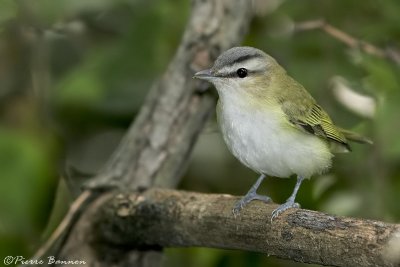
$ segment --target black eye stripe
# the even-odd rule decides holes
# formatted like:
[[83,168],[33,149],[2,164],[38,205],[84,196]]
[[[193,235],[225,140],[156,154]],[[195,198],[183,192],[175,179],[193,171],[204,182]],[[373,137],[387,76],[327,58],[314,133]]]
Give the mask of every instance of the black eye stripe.
[[[239,78],[237,72],[237,70],[234,71],[229,73],[215,73],[214,75],[215,77],[224,78]],[[247,76],[249,76],[255,74],[264,72],[265,71],[259,70],[248,70],[247,68]]]

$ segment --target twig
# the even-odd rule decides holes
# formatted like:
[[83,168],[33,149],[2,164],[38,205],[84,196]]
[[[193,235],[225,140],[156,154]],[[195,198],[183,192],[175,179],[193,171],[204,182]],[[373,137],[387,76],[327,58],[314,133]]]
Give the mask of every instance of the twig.
[[67,237],[69,227],[70,228],[73,227],[74,222],[77,221],[81,211],[86,207],[85,204],[87,204],[89,200],[93,197],[94,193],[93,191],[85,190],[71,205],[68,212],[56,229],[45,243],[45,244],[40,247],[33,257],[33,260],[37,259],[41,259],[48,255],[56,255],[61,248],[64,240],[62,239]]
[[388,59],[397,64],[400,65],[400,53],[393,49],[382,49],[374,45],[364,41],[356,38],[324,21],[325,20],[319,19],[321,20],[315,20],[307,21],[296,23],[295,28],[295,32],[307,31],[317,29],[319,29],[336,39],[342,42],[348,46],[352,48],[358,48],[368,54],[376,56],[380,58],[384,58]]

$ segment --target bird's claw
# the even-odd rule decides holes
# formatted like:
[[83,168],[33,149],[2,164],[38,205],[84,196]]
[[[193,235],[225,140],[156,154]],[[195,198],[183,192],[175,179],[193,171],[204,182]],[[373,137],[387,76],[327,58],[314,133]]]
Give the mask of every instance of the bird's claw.
[[255,193],[252,193],[248,194],[238,201],[235,204],[232,210],[234,217],[236,217],[240,215],[240,211],[250,202],[253,200],[258,200],[262,201],[266,203],[270,203],[271,202],[271,198],[267,196],[259,195]]
[[291,208],[300,208],[300,204],[293,201],[287,201],[287,202],[281,205],[272,212],[271,221],[271,222],[276,218],[282,213],[287,210]]
[[232,213],[235,218],[240,215],[240,212],[241,210],[245,205],[244,201],[240,200],[241,201],[236,202],[232,210]]

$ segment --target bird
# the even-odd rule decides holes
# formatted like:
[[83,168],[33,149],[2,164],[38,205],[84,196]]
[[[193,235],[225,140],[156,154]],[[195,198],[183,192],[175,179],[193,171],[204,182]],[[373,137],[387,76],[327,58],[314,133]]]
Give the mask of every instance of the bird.
[[258,194],[257,189],[266,177],[288,178],[295,175],[297,180],[292,193],[285,203],[281,204],[272,212],[271,221],[287,210],[301,206],[294,201],[303,180],[328,171],[332,164],[333,153],[351,152],[349,141],[353,141],[361,143],[373,143],[368,138],[348,130],[336,126],[328,114],[316,101],[301,84],[291,77],[281,65],[271,56],[256,48],[243,46],[231,48],[219,55],[212,67],[195,73],[193,77],[212,83],[217,90],[219,97],[216,108],[217,120],[224,140],[229,150],[240,162],[260,175],[254,184],[243,198],[236,202],[232,210],[234,215],[239,215],[241,210],[251,201],[258,200],[268,203],[272,201],[270,197]]

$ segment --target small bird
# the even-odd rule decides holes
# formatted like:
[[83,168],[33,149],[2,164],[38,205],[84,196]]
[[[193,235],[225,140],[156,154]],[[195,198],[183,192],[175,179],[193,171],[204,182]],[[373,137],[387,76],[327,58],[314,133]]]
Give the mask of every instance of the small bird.
[[286,202],[273,211],[271,221],[287,209],[301,207],[295,201],[296,195],[303,180],[317,174],[321,174],[330,168],[332,161],[333,153],[351,151],[348,140],[363,143],[372,143],[369,139],[357,134],[334,125],[330,117],[307,91],[303,86],[287,74],[284,68],[277,63],[275,59],[258,49],[251,47],[234,47],[221,54],[216,60],[212,68],[195,73],[194,78],[205,80],[213,84],[218,91],[219,99],[217,106],[217,118],[224,140],[232,154],[247,167],[260,174],[259,178],[244,197],[236,203],[233,209],[233,214],[238,215],[243,207],[252,200],[271,201],[270,197],[257,194],[257,189],[266,176],[286,178],[296,174],[297,180],[293,192]]

